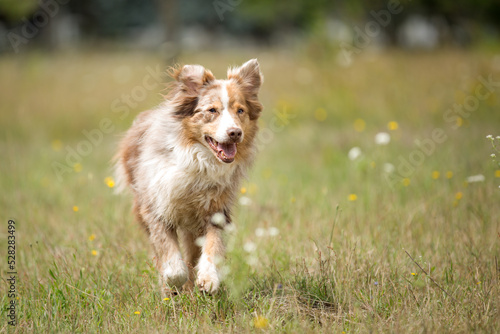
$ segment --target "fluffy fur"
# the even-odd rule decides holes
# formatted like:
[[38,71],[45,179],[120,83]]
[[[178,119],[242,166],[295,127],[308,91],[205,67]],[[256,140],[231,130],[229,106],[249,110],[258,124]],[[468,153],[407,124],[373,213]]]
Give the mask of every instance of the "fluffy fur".
[[[116,176],[119,186],[131,188],[134,196],[133,211],[137,220],[145,229],[153,247],[162,284],[168,289],[178,289],[184,286],[191,287],[195,281],[199,288],[210,293],[216,292],[220,284],[216,259],[224,257],[224,245],[222,239],[222,231],[227,224],[231,224],[230,213],[241,181],[252,162],[256,151],[254,143],[257,130],[257,120],[262,110],[262,106],[258,99],[258,92],[263,79],[257,60],[253,59],[237,68],[229,69],[227,80],[217,80],[210,71],[199,65],[188,65],[172,70],[170,74],[174,80],[164,102],[158,108],[140,113],[122,141],[117,155]],[[211,219],[216,214],[225,218],[225,222],[219,224],[220,219]],[[202,245],[197,245],[196,239],[204,241]],[[184,247],[181,255],[180,243]]]

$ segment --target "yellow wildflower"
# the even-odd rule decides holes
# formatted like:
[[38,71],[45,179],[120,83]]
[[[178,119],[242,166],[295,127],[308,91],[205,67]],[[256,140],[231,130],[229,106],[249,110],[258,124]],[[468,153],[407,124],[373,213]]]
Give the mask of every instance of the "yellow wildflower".
[[74,164],[73,168],[76,173],[78,173],[82,171],[82,165],[79,163],[75,163],[77,164]]
[[364,120],[359,118],[354,121],[354,127],[355,131],[359,132],[363,132],[365,130],[366,124]]
[[459,200],[463,197],[463,193],[461,192],[457,192],[455,195],[456,200]]
[[407,187],[408,186],[409,186],[411,182],[409,178],[404,178],[402,181],[403,186]]
[[51,146],[53,150],[57,152],[61,150],[62,148],[62,142],[60,140],[56,139],[51,142]]
[[78,212],[79,211],[79,207],[77,206],[73,206],[73,210],[74,212]]
[[93,256],[97,256],[98,254],[98,252],[96,250],[92,250],[91,253]]
[[112,177],[106,177],[104,181],[109,188],[113,188],[115,185],[115,183]]
[[432,174],[432,179],[436,180],[437,179],[440,177],[440,172],[438,171],[433,171]]
[[257,316],[254,320],[254,327],[259,329],[263,329],[267,327],[269,323],[268,319],[262,316]]
[[349,194],[348,199],[350,201],[356,201],[357,199],[357,195],[355,194]]
[[95,234],[91,234],[88,239],[89,241],[93,241],[96,237],[96,235]]
[[446,177],[447,179],[451,179],[453,176],[453,172],[451,171],[447,171],[446,173]]
[[393,121],[389,122],[387,126],[389,130],[397,130],[399,127],[398,123],[396,121]]

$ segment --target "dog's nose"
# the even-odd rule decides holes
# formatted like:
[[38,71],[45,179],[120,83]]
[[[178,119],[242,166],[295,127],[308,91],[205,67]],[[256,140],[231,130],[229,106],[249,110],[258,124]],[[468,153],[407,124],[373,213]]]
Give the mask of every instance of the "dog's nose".
[[242,130],[239,128],[229,128],[227,131],[227,133],[231,140],[235,142],[240,140],[240,139],[242,135]]

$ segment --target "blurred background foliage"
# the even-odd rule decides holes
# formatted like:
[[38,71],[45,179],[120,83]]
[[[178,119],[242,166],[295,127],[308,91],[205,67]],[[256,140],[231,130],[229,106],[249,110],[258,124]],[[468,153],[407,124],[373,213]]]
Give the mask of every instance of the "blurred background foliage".
[[[278,45],[304,39],[317,39],[323,37],[322,43],[335,42],[352,39],[356,37],[345,33],[346,29],[352,29],[353,23],[361,25],[373,19],[372,12],[386,9],[390,1],[382,0],[363,1],[359,0],[314,1],[300,0],[275,1],[263,0],[248,1],[244,0],[183,1],[173,0],[72,0],[0,0],[0,50],[10,51],[8,32],[22,34],[21,29],[30,22],[41,28],[42,32],[37,37],[38,43],[29,46],[59,47],[103,39],[118,38],[138,47],[157,46],[163,41],[175,42],[176,47],[210,47],[214,39],[223,40],[223,45],[234,45],[235,39],[240,43],[250,43],[264,45]],[[432,47],[450,44],[465,46],[476,40],[496,38],[500,27],[500,6],[497,0],[414,0],[410,1],[397,1],[404,9],[401,13],[392,17],[391,22],[377,41],[382,44],[391,46],[405,44],[399,36],[405,24],[411,18],[419,18],[420,27],[412,29],[423,31],[436,30],[439,35],[438,43],[433,43]],[[46,24],[40,19],[36,22],[40,10],[51,17]],[[57,19],[52,16],[55,7],[57,12]]]

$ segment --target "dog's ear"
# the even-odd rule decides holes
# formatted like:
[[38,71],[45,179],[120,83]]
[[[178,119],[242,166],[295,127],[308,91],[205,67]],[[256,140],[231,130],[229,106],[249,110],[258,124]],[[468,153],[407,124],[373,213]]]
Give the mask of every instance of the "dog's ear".
[[228,79],[233,80],[241,87],[242,91],[246,98],[246,101],[250,108],[250,119],[254,120],[258,118],[263,108],[261,104],[258,100],[258,94],[260,87],[263,82],[263,77],[257,59],[251,59],[239,67],[228,69]]
[[248,96],[252,97],[256,97],[263,81],[263,76],[260,70],[259,64],[257,59],[251,59],[245,63],[241,66],[236,68],[232,68],[228,69],[228,79],[232,79],[236,81],[242,88],[244,93]]
[[197,95],[201,87],[215,80],[215,78],[211,71],[207,70],[203,66],[199,65],[186,65],[181,68],[175,69],[171,71],[171,76],[181,85],[180,90],[189,95]]
[[181,119],[193,115],[198,102],[198,97],[200,89],[204,86],[214,81],[216,79],[210,71],[199,65],[186,65],[182,67],[172,68],[168,71],[170,75],[175,81],[171,83],[172,89],[167,97],[171,102],[174,107],[174,115]]

